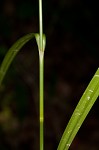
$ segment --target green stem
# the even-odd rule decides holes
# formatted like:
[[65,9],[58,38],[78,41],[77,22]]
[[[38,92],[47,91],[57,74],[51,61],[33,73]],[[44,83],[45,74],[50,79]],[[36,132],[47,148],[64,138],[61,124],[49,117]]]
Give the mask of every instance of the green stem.
[[42,9],[42,0],[39,0],[39,30],[40,34],[37,40],[39,51],[39,57],[40,61],[39,59],[40,65],[40,150],[44,150],[44,105],[43,90],[44,92],[43,87],[43,82],[44,72],[43,74],[44,64],[43,66],[44,62],[44,56],[45,42],[45,36],[43,34],[43,24]]
[[43,150],[44,148],[44,101],[43,98],[44,100],[43,94],[44,96],[43,90],[44,92],[43,87],[44,87],[43,83],[44,69],[44,52],[43,51],[39,51],[39,56],[40,62],[39,60],[40,64],[39,65],[40,69],[39,67],[40,71],[40,150]]
[[39,42],[40,46],[40,49],[42,52],[43,48],[43,23],[42,10],[42,0],[39,0],[39,24],[40,38],[40,42],[39,40],[40,44]]

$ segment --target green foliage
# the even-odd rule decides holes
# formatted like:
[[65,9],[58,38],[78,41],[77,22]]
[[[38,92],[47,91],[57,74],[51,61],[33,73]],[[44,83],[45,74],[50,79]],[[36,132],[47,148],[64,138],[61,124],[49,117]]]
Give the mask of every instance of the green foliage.
[[[30,40],[34,37],[36,38],[34,39],[36,39],[39,51],[40,65],[40,142],[41,140],[40,145],[40,149],[44,148],[43,147],[43,109],[44,111],[43,106],[43,61],[44,63],[43,59],[44,51],[46,42],[46,38],[44,34],[42,37],[42,39],[43,47],[42,45],[43,48],[40,47],[41,44],[39,43],[41,42],[39,34],[29,33],[31,34],[26,35],[18,40],[18,42],[17,40],[8,51],[6,55],[7,56],[5,56],[0,68],[0,86],[2,82],[6,74],[6,73],[15,57],[22,47]],[[3,116],[2,114],[4,114],[5,117],[5,111],[2,112],[1,116]],[[8,108],[7,110],[9,110]]]
[[31,33],[19,39],[8,51],[4,59],[0,68],[0,85],[2,81],[10,65],[17,54],[22,47],[30,40],[34,37],[36,37],[37,34]]
[[[44,91],[43,86],[44,82],[43,80],[44,76],[43,71],[44,73],[44,53],[46,42],[46,38],[44,34],[43,33],[43,28],[42,21],[43,23],[42,14],[42,2],[43,1],[39,0],[39,23],[40,33],[38,34],[31,33],[21,38],[17,41],[15,43],[8,51],[1,65],[0,70],[0,86],[12,62],[17,54],[24,45],[34,37],[35,37],[38,46],[39,52],[39,60],[40,66],[39,64],[40,70],[40,76],[39,74],[40,80],[40,90],[39,94],[40,98],[40,138],[40,150],[43,150],[44,148],[44,134],[43,130],[44,120],[44,97],[43,99]],[[81,126],[89,112],[96,100],[99,95],[99,69],[98,69],[92,79],[84,93],[79,102],[75,110],[74,111],[72,116],[64,132],[59,145],[58,148],[58,150],[68,150],[72,142]],[[0,115],[1,118],[4,118],[1,116],[3,116],[9,120],[12,116],[11,112],[10,112],[9,108],[5,107],[3,111]],[[21,13],[21,18],[23,18],[24,20],[23,13],[24,11],[27,6],[25,2],[24,4],[19,11],[20,15]],[[26,12],[26,18],[32,14],[31,10]],[[19,95],[21,98],[21,95],[19,91]],[[2,50],[1,53],[2,55]],[[7,127],[6,125],[5,128]],[[24,105],[26,105],[25,103]]]
[[73,140],[81,126],[89,112],[96,100],[99,95],[99,69],[98,69],[92,79],[84,93],[79,102],[75,110],[74,111],[72,116],[66,128],[62,137],[59,145],[58,150],[68,150],[68,149],[70,146]]

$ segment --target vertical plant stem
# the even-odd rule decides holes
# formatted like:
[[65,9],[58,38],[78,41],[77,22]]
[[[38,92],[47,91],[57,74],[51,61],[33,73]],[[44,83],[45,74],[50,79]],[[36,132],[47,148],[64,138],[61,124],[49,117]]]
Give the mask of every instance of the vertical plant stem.
[[44,92],[43,85],[44,80],[43,82],[44,75],[43,71],[44,67],[43,63],[44,65],[44,45],[45,41],[44,43],[43,30],[43,25],[42,10],[42,0],[39,0],[39,31],[40,33],[38,43],[39,41],[38,45],[39,49],[39,57],[40,61],[39,59],[40,65],[39,64],[40,68],[40,150],[44,150],[44,105],[43,90]]
[[42,10],[42,0],[39,0],[39,24],[40,38],[40,42],[39,40],[40,44],[39,42],[40,46],[40,49],[42,52],[43,48],[43,23]]
[[44,101],[43,98],[44,100],[43,96],[44,94],[43,91],[44,93],[43,86],[44,88],[43,81],[44,76],[43,78],[44,74],[44,52],[43,51],[39,51],[39,56],[40,62],[39,60],[40,65],[39,63],[40,71],[40,150],[44,150]]

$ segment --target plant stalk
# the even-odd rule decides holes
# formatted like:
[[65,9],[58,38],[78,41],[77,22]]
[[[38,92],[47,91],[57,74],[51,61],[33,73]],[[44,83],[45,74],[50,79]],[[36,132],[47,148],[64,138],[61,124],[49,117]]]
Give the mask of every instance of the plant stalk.
[[39,37],[38,41],[39,53],[39,60],[40,58],[39,63],[40,63],[39,65],[40,69],[39,67],[40,71],[40,102],[39,107],[40,115],[39,113],[40,117],[40,150],[44,150],[44,96],[43,98],[44,92],[43,94],[44,90],[43,84],[44,80],[43,82],[44,74],[44,55],[45,43],[45,39],[43,35],[43,24],[42,9],[42,0],[39,0]]
[[40,50],[43,51],[43,23],[42,10],[42,0],[39,0],[39,26],[40,38],[39,43],[40,41],[39,45],[40,43]]
[[39,65],[40,69],[39,67],[40,71],[40,107],[39,105],[40,113],[40,150],[44,150],[44,99],[43,101],[44,97],[44,89],[43,91],[44,87],[43,81],[44,75],[44,52],[43,51],[39,51],[39,59],[40,59],[39,63],[41,63]]

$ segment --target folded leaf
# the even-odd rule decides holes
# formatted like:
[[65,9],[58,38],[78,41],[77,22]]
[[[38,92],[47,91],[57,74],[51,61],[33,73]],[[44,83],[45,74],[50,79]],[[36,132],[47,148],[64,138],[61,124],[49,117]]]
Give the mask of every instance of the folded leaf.
[[[39,46],[39,42],[38,43],[37,38],[39,40],[38,37],[39,39],[39,34],[35,33],[37,34],[31,33],[29,34],[28,34],[22,37],[18,40],[15,42],[16,43],[12,45],[12,46],[8,51],[6,55],[7,56],[5,56],[0,68],[0,84],[1,84],[5,75],[7,71],[10,66],[10,65],[14,59],[17,54],[24,45],[34,37],[35,37],[35,38],[37,42],[38,48]],[[43,35],[43,40],[45,44],[46,38],[45,40],[45,35]]]

